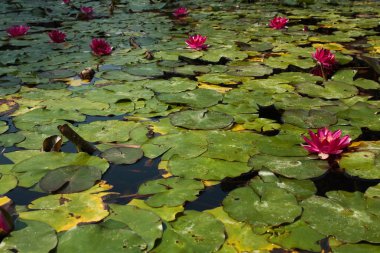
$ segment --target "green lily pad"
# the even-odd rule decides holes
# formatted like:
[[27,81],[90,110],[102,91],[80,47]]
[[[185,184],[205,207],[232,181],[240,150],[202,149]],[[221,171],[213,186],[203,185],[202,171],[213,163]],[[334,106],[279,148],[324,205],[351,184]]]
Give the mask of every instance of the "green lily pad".
[[[364,240],[370,242],[380,242],[379,224],[380,218],[377,213],[375,214],[371,213],[367,206],[371,198],[365,198],[363,193],[357,192],[331,191],[326,194],[327,198],[316,196],[304,200],[301,204],[304,210],[302,217],[302,219],[314,229],[327,236],[331,235],[344,242],[355,243]],[[372,200],[378,203],[377,198]]]
[[40,180],[39,185],[42,190],[46,192],[53,193],[51,192],[67,193],[80,192],[88,189],[93,186],[95,182],[101,178],[102,172],[99,168],[95,167],[88,166],[72,165],[61,167],[54,170],[50,171]]
[[138,194],[143,194],[154,195],[145,200],[145,201],[149,206],[154,207],[160,207],[164,205],[170,207],[182,205],[187,201],[194,201],[199,193],[204,187],[203,183],[199,181],[188,179],[182,179],[178,177],[171,178],[165,179],[160,179],[146,182],[139,186]]
[[325,236],[313,229],[304,222],[302,221],[297,221],[294,223],[278,228],[274,229],[274,236],[271,236],[269,239],[270,242],[280,245],[284,248],[289,249],[299,249],[311,251],[316,252],[320,251],[320,245],[319,241],[325,238]]
[[[266,175],[262,179],[258,178],[251,180],[249,186],[238,188],[230,192],[223,202],[223,208],[231,217],[239,221],[243,221],[253,225],[262,226],[277,226],[284,223],[293,222],[297,217],[301,215],[302,210],[297,201],[295,196],[284,189],[279,187],[276,182],[266,181]],[[277,180],[269,175],[270,180]]]
[[185,211],[183,216],[182,216],[175,221],[167,225],[167,228],[164,232],[161,242],[153,251],[153,252],[157,253],[196,252],[208,253],[215,252],[223,243],[225,239],[224,231],[224,227],[222,223],[211,215],[206,213],[193,211]]
[[45,153],[41,153],[39,154],[24,160],[16,164],[15,165],[12,170],[14,173],[18,173],[19,186],[27,187],[31,187],[36,183],[48,172],[52,170],[56,169],[60,167],[72,165],[97,167],[103,174],[106,171],[109,165],[105,160],[94,156],[91,156],[86,153],[80,153],[76,154],[70,153],[64,153],[49,152]]
[[246,163],[238,162],[233,162],[216,159],[209,158],[205,157],[199,157],[188,159],[181,158],[176,156],[170,159],[168,165],[169,170],[173,175],[190,179],[217,180],[221,180],[227,177],[236,177],[242,174],[250,171],[250,167],[248,167]]
[[9,147],[10,147],[23,141],[24,139],[25,141],[25,136],[19,133],[10,133],[8,134],[1,134],[0,137],[0,146]]
[[[265,234],[263,235],[255,234],[252,228],[249,224],[242,222],[237,221],[233,219],[224,211],[222,207],[218,207],[213,209],[205,211],[214,216],[224,224],[227,235],[227,238],[222,248],[218,252],[223,253],[254,252],[256,251],[261,252],[267,252],[272,249],[278,247],[268,241],[269,235]],[[231,247],[232,251],[228,251]]]
[[234,120],[232,116],[219,112],[210,111],[206,110],[202,110],[196,111],[189,110],[187,111],[183,111],[176,113],[171,116],[171,123],[175,126],[181,127],[189,129],[199,129],[208,130],[228,128],[232,125]]
[[0,134],[1,134],[7,131],[8,130],[8,126],[6,122],[4,121],[0,121]]
[[57,236],[53,228],[45,223],[37,221],[31,221],[20,219],[15,224],[15,230],[11,232],[10,236],[4,238],[0,245],[0,252],[17,252],[44,253],[48,253],[56,247],[58,241]]
[[170,104],[180,104],[187,105],[194,108],[204,108],[209,107],[218,103],[222,99],[222,95],[214,90],[200,89],[196,89],[196,90],[184,92],[176,93],[164,93],[157,96],[160,101]]
[[329,111],[323,110],[308,110],[297,109],[293,110],[286,110],[282,116],[283,122],[307,129],[314,128],[329,127],[327,126],[333,125],[337,123],[337,119],[335,115]]
[[338,99],[347,98],[355,96],[358,92],[357,88],[354,86],[343,82],[329,81],[324,83],[324,86],[321,86],[309,83],[302,83],[297,85],[296,88],[299,93],[308,95],[309,96],[314,97],[318,97],[328,99]]
[[110,162],[117,164],[132,164],[136,163],[139,159],[141,159],[143,155],[143,151],[139,148],[123,147],[119,147],[121,148],[113,148],[105,150],[100,156]]
[[[79,226],[68,231],[61,236],[59,242],[57,249],[57,252],[61,253],[78,252],[123,252],[132,253],[143,252],[147,249],[148,245],[138,234],[131,230],[127,226],[115,228],[109,228],[101,224],[93,224],[89,225]],[[112,241],[112,243],[108,242]]]
[[309,157],[279,157],[268,155],[256,155],[250,158],[249,164],[256,170],[269,170],[277,174],[290,178],[302,179],[306,179],[318,177],[326,173],[329,168],[327,161],[321,160],[316,160]]
[[176,215],[183,212],[184,211],[184,207],[182,205],[173,207],[169,207],[165,206],[156,208],[151,207],[145,203],[145,201],[138,199],[133,199],[132,201],[128,203],[128,205],[135,206],[145,210],[148,210],[158,215],[162,220],[167,221],[172,221],[176,219]]
[[149,158],[155,158],[163,154],[162,160],[166,160],[173,156],[173,155],[177,155],[186,158],[196,157],[204,153],[207,149],[208,144],[206,140],[203,135],[198,133],[194,131],[184,132],[159,136],[150,140],[142,146],[145,156]]
[[163,232],[163,228],[161,220],[159,216],[150,211],[144,210],[134,206],[126,205],[122,205],[112,204],[108,206],[111,208],[111,213],[107,220],[115,220],[121,222],[125,224],[132,230],[138,234],[148,245],[148,250],[153,248],[157,239],[161,237]]
[[380,161],[379,163],[380,155],[379,149],[380,147],[380,142],[376,141],[371,142],[359,142],[360,146],[355,147],[355,152],[345,153],[339,163],[340,167],[345,169],[348,174],[362,178],[369,179],[378,179],[380,176]]
[[9,174],[2,174],[1,172],[0,177],[0,194],[3,195],[9,191],[13,189],[17,186],[18,182],[17,178],[13,175]]

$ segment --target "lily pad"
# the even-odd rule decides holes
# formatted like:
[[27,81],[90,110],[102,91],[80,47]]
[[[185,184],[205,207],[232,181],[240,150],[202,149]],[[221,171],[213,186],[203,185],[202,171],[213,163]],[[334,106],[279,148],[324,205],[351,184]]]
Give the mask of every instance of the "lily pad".
[[39,185],[42,190],[46,192],[53,193],[51,192],[67,193],[80,192],[88,189],[93,186],[95,182],[101,178],[102,173],[101,169],[96,167],[75,165],[70,165],[68,166],[60,167],[54,170],[50,171],[40,180]]
[[181,158],[176,156],[170,159],[168,165],[169,172],[176,176],[192,179],[215,180],[221,180],[227,177],[236,177],[242,174],[250,171],[250,167],[248,167],[246,163],[238,162],[233,162],[216,159],[209,158],[205,157],[199,157],[188,159]]
[[160,179],[146,182],[142,184],[139,188],[138,193],[145,195],[145,194],[152,195],[145,201],[149,206],[153,207],[157,207],[166,206],[170,207],[182,205],[187,201],[192,201],[196,199],[198,194],[204,187],[203,183],[199,181],[188,179],[182,179],[178,177],[174,177],[172,178],[164,179]]
[[222,245],[225,239],[224,231],[224,227],[222,223],[211,215],[206,213],[193,211],[185,211],[183,216],[182,216],[175,221],[168,224],[160,243],[152,252],[159,253],[169,253],[182,252],[186,253],[195,252],[209,253],[214,252]]
[[279,157],[268,155],[255,155],[250,159],[249,164],[256,170],[269,170],[277,174],[290,178],[302,179],[306,179],[318,177],[326,173],[329,168],[329,164],[325,161],[321,160],[316,160],[309,157]]
[[[107,252],[124,252],[131,253],[144,252],[148,247],[146,242],[136,233],[129,229],[127,225],[123,227],[113,228],[109,228],[101,224],[93,224],[89,225],[79,226],[68,231],[61,236],[59,242],[57,249],[57,252],[61,253],[80,252],[92,252],[96,253]],[[108,242],[112,241],[112,243]]]
[[119,147],[121,148],[113,148],[105,150],[101,155],[103,158],[110,162],[117,164],[133,164],[135,163],[142,158],[143,154],[143,151],[139,148],[123,147]]
[[196,89],[196,90],[184,92],[176,93],[164,93],[157,96],[160,101],[170,104],[180,104],[187,105],[194,108],[204,108],[209,107],[218,103],[222,99],[222,95],[214,90],[202,89]]
[[17,252],[24,253],[22,252],[39,253],[48,253],[56,247],[58,241],[57,236],[53,228],[45,223],[37,221],[26,220],[20,219],[15,224],[15,230],[11,232],[10,236],[4,238],[0,245],[0,252]]
[[355,148],[355,152],[345,153],[339,163],[340,167],[345,169],[348,174],[362,178],[369,179],[378,179],[380,176],[380,154],[379,150],[380,146],[380,142],[376,141],[371,142],[358,142]]
[[304,210],[302,217],[302,219],[314,229],[327,236],[331,235],[344,242],[355,243],[363,240],[376,243],[380,241],[379,225],[380,217],[370,212],[367,207],[367,200],[361,192],[330,191],[326,194],[328,198],[318,196],[314,196],[303,201],[301,204]]
[[[19,215],[22,219],[29,220],[41,221],[46,223],[53,227],[57,232],[66,231],[76,226],[81,223],[97,222],[100,221],[109,215],[109,213],[106,209],[102,197],[109,195],[110,193],[104,191],[111,189],[111,186],[103,183],[100,183],[86,191],[78,193],[51,195],[34,200],[28,207],[29,211],[20,212]],[[74,247],[75,243],[71,245]]]
[[231,126],[234,120],[232,116],[219,112],[210,111],[206,110],[202,110],[196,111],[189,110],[187,111],[183,111],[176,113],[171,116],[171,123],[175,126],[177,126],[189,129],[200,129],[207,130],[220,129],[227,128]]
[[239,221],[243,221],[256,226],[277,226],[284,223],[293,222],[297,217],[301,215],[302,210],[297,201],[296,197],[285,189],[281,188],[276,184],[271,182],[265,182],[265,176],[264,179],[257,178],[250,181],[249,186],[238,188],[230,192],[223,202],[223,208],[231,217]]
[[119,205],[113,204],[109,205],[111,213],[107,220],[115,220],[126,224],[129,228],[135,232],[146,242],[148,246],[148,250],[152,249],[155,245],[155,241],[162,236],[163,230],[162,223],[160,217],[153,213],[153,212],[138,208],[138,207],[127,205]]

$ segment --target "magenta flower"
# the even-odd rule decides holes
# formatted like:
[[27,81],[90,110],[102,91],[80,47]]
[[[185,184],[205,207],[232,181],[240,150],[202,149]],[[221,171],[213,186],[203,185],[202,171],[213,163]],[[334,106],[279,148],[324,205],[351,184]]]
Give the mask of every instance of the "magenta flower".
[[64,5],[65,4],[68,4],[72,1],[70,0],[63,0]]
[[187,47],[193,49],[198,50],[204,50],[208,48],[208,45],[206,44],[205,43],[207,39],[207,37],[199,34],[191,36],[184,42],[189,46]]
[[180,7],[173,12],[173,16],[175,16],[177,18],[183,17],[188,15],[188,13],[189,13],[187,8],[183,7]]
[[99,38],[95,38],[91,40],[90,46],[92,50],[92,53],[98,56],[109,55],[111,54],[112,50],[112,48],[110,44],[104,39]]
[[269,23],[269,27],[271,27],[273,29],[281,29],[285,28],[287,23],[288,23],[289,19],[288,19],[284,17],[274,17]]
[[6,30],[10,37],[17,37],[22,36],[26,34],[30,28],[29,26],[23,25],[18,25],[10,27]]
[[87,7],[83,6],[79,8],[81,9],[80,10],[83,16],[88,19],[92,18],[92,17],[94,13],[94,9],[91,7]]
[[60,43],[65,42],[66,36],[66,34],[65,33],[58,30],[54,30],[50,32],[49,31],[48,35],[50,38],[52,42],[56,43]]
[[343,149],[350,145],[351,138],[347,135],[341,138],[340,137],[342,132],[339,130],[332,132],[325,127],[318,130],[316,134],[309,129],[310,140],[303,135],[303,139],[310,145],[303,145],[304,148],[311,153],[318,153],[318,156],[322,159],[327,159],[330,155],[334,155],[342,153]]
[[335,55],[328,50],[329,49],[318,48],[315,53],[312,53],[312,56],[322,67],[327,68],[333,68],[336,63],[335,60]]
[[0,208],[0,234],[2,235],[6,235],[10,233],[13,228],[12,221],[12,220],[9,214],[2,208]]

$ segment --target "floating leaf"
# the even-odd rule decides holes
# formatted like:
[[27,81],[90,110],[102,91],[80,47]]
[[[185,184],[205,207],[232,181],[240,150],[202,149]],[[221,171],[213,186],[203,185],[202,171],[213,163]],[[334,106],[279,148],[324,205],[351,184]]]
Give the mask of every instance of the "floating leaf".
[[40,180],[39,185],[42,190],[46,192],[53,193],[51,192],[67,193],[80,192],[88,189],[93,186],[96,181],[101,179],[102,171],[97,167],[74,165],[70,165],[68,166],[60,167],[54,170],[50,171]]
[[209,158],[205,157],[199,157],[188,159],[178,157],[174,157],[169,160],[168,167],[169,170],[173,175],[190,179],[217,180],[221,180],[227,177],[236,177],[242,174],[250,171],[250,167],[248,167],[246,163],[238,162],[233,162],[216,159]]
[[178,177],[171,178],[165,179],[160,179],[146,182],[141,185],[138,191],[139,194],[144,194],[152,195],[145,201],[149,206],[154,207],[159,207],[166,206],[171,207],[183,205],[187,201],[192,201],[196,199],[198,194],[204,187],[203,183],[199,181],[187,179],[182,179]]
[[58,232],[68,230],[76,226],[81,223],[97,222],[100,221],[109,215],[109,213],[105,208],[102,197],[112,194],[104,191],[111,189],[111,186],[103,183],[101,183],[84,192],[67,194],[51,195],[34,200],[28,207],[29,211],[20,212],[19,214],[22,219],[41,221],[46,223],[53,227]]
[[316,160],[309,157],[279,157],[268,155],[255,155],[250,159],[249,164],[256,170],[269,170],[275,173],[289,178],[304,179],[313,178],[318,177],[326,173],[329,168],[327,161],[321,160]]
[[220,129],[227,128],[231,126],[234,120],[232,116],[223,113],[205,110],[195,111],[189,110],[187,111],[183,111],[176,113],[171,116],[171,123],[175,126],[177,126],[189,129],[200,129],[207,130]]
[[127,225],[123,227],[113,228],[109,228],[101,224],[92,224],[88,225],[84,225],[76,227],[64,233],[60,238],[59,243],[56,251],[60,253],[81,252],[123,252],[131,253],[144,252],[147,248],[147,244],[138,234],[129,229]]
[[340,167],[346,169],[347,173],[353,176],[357,176],[361,178],[370,179],[376,179],[380,178],[380,174],[379,170],[380,166],[379,162],[380,156],[379,148],[380,146],[380,142],[376,141],[371,142],[360,142],[355,145],[355,152],[345,153],[339,163]]
[[56,247],[58,240],[55,232],[53,228],[43,222],[35,221],[31,221],[20,219],[15,224],[15,228],[8,237],[4,238],[0,245],[0,252],[13,252],[44,253],[48,253]]
[[186,211],[183,216],[182,216],[175,221],[168,224],[167,228],[164,232],[163,237],[160,243],[152,252],[156,253],[195,252],[209,253],[214,252],[223,244],[225,237],[223,224],[212,215],[205,213],[193,211]]
[[71,165],[96,167],[103,173],[106,171],[109,165],[105,160],[94,156],[91,156],[86,153],[80,153],[76,154],[70,153],[66,153],[49,152],[45,153],[41,153],[39,154],[24,160],[16,164],[15,165],[12,170],[14,173],[18,173],[19,185],[25,187],[31,187],[36,183],[48,172],[57,168]]
[[142,200],[137,199],[133,199],[132,201],[127,204],[129,205],[139,207],[139,208],[151,211],[156,214],[162,219],[166,221],[172,221],[176,219],[176,215],[184,211],[184,207],[182,206],[169,207],[163,206],[164,207],[155,208],[151,207],[148,205]]
[[238,188],[230,192],[228,196],[224,199],[223,204],[224,210],[233,218],[239,221],[243,221],[253,225],[264,226],[276,226],[285,223],[293,222],[295,218],[301,215],[302,209],[298,204],[295,196],[286,190],[279,187],[276,183],[266,182],[264,180],[258,178],[254,179],[250,182],[249,186]]
[[140,148],[122,147],[119,148],[117,147],[109,149],[108,149],[104,151],[101,155],[101,157],[102,157],[110,162],[117,164],[132,164],[136,163],[139,159],[141,159],[143,155],[143,151]]
[[302,217],[302,219],[314,229],[327,236],[331,235],[345,242],[355,243],[363,240],[378,243],[380,239],[379,225],[380,217],[375,214],[370,213],[367,207],[368,200],[363,197],[363,193],[357,192],[331,191],[326,194],[328,198],[317,196],[313,196],[303,201],[301,204],[304,210]]
[[163,232],[163,228],[160,217],[150,211],[144,210],[134,206],[128,205],[119,205],[113,204],[110,205],[111,213],[107,220],[115,220],[121,222],[125,224],[132,230],[138,234],[148,245],[148,250],[153,248],[156,240],[161,237]]

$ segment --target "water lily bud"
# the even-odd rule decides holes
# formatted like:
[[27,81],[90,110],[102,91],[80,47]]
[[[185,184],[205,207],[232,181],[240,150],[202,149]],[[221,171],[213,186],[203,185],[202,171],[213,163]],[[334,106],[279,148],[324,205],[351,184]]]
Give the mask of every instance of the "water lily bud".
[[92,79],[94,76],[96,72],[90,67],[88,67],[86,68],[80,72],[80,78],[83,80],[92,80]]

